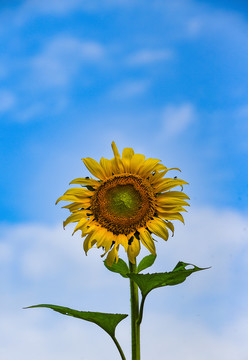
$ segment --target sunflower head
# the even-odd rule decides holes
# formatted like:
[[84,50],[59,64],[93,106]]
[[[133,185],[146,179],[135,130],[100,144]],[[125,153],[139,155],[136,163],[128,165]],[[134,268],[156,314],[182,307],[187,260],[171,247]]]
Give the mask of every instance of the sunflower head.
[[190,205],[184,200],[190,198],[181,191],[170,190],[188,183],[182,179],[164,177],[170,169],[181,171],[177,168],[168,169],[160,163],[160,160],[151,158],[145,159],[144,155],[134,153],[133,148],[125,148],[121,157],[114,142],[112,146],[114,158],[110,160],[101,157],[99,164],[95,159],[87,158],[82,159],[87,168],[96,179],[87,177],[74,179],[70,184],[76,184],[80,186],[69,189],[57,200],[56,204],[62,200],[71,202],[63,208],[68,208],[71,214],[64,222],[64,226],[72,222],[77,223],[73,233],[80,229],[84,242],[85,253],[95,245],[104,249],[103,256],[107,254],[107,262],[109,266],[118,261],[118,252],[120,245],[124,247],[130,262],[134,263],[140,251],[140,244],[144,245],[155,256],[156,251],[152,233],[167,241],[169,235],[168,228],[174,235],[174,227],[171,220],[179,220],[184,222],[181,212],[185,211],[184,206]]

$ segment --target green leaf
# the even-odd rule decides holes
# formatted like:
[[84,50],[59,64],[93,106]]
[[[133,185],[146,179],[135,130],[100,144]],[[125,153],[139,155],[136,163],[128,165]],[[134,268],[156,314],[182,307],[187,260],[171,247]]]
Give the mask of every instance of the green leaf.
[[109,270],[113,272],[119,273],[122,276],[126,278],[129,277],[126,275],[130,272],[128,267],[125,261],[120,258],[119,258],[117,263],[113,263],[111,267],[108,266],[105,259],[104,263],[105,267]]
[[[187,263],[179,262],[174,269],[170,272],[161,273],[147,274],[136,274],[132,273],[128,274],[128,277],[135,281],[140,289],[143,297],[146,297],[149,292],[154,289],[159,287],[176,285],[181,283],[185,281],[188,276],[197,271],[208,269],[209,268],[200,268],[194,265]],[[193,268],[186,269],[187,266],[191,266]]]
[[152,266],[156,258],[156,255],[151,254],[147,256],[142,259],[139,264],[137,268],[137,273],[142,272],[140,271],[144,270],[149,267]]
[[116,327],[119,323],[121,321],[129,315],[123,314],[115,314],[107,313],[79,311],[71,309],[67,307],[57,306],[58,305],[43,304],[39,304],[41,305],[36,305],[27,307],[24,309],[31,308],[36,308],[40,307],[49,308],[53,310],[62,314],[70,316],[88,321],[95,323],[108,333],[111,337],[114,337]]

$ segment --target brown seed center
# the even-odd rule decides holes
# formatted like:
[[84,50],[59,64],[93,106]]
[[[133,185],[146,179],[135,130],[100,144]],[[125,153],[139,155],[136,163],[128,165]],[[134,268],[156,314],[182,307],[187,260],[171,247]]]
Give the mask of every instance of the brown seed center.
[[94,216],[98,223],[115,234],[123,234],[127,235],[132,232],[136,231],[140,227],[144,227],[148,221],[152,218],[155,212],[155,197],[149,182],[137,175],[128,174],[130,175],[115,175],[104,182],[101,185],[96,191],[92,199],[92,204],[91,208]]

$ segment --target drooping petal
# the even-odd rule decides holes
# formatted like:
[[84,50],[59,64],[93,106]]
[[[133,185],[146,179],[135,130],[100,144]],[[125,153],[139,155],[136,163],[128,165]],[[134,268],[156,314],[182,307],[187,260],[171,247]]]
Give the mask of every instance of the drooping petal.
[[151,254],[156,255],[156,251],[154,242],[149,232],[144,228],[139,228],[138,231],[140,235],[140,239],[142,243],[151,253]]
[[108,251],[109,251],[111,247],[116,241],[117,236],[112,233],[113,232],[107,231],[105,238],[104,246],[105,252],[100,256],[103,257],[104,257]]
[[184,223],[184,219],[182,215],[178,212],[174,213],[169,213],[167,212],[163,213],[159,212],[159,217],[160,217],[167,220],[179,220],[183,223]]
[[165,224],[167,227],[168,228],[172,231],[172,236],[174,236],[174,225],[169,221],[165,221]]
[[134,236],[133,236],[132,240],[133,240],[129,246],[128,245],[127,254],[130,262],[134,264],[135,262],[136,257],[139,255],[140,249],[140,243],[138,239]]
[[116,242],[124,247],[125,251],[127,251],[128,247],[128,241],[127,236],[123,234],[119,234],[117,237]]
[[167,241],[169,236],[168,231],[162,219],[158,218],[154,218],[156,219],[152,220],[149,222],[147,224],[148,229],[156,235],[162,238]]
[[91,231],[91,233],[87,235],[84,241],[83,246],[86,256],[88,251],[96,242],[97,241],[93,238],[93,234]]
[[108,253],[106,260],[107,265],[111,267],[113,263],[118,261],[118,246],[116,243],[113,247]]
[[97,247],[98,249],[101,245],[101,244],[105,231],[102,227],[98,226],[97,226],[95,230],[93,232],[92,238],[93,236],[94,240],[96,240]]
[[91,220],[89,220],[86,218],[81,218],[75,228],[73,232],[73,234],[77,231],[79,230],[87,224],[88,225],[90,221]]

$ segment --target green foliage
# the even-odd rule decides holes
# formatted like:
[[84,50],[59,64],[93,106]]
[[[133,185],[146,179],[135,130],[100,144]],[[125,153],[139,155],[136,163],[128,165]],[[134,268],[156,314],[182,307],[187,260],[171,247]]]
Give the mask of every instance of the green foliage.
[[[179,262],[174,269],[170,272],[161,273],[147,274],[137,274],[131,273],[127,276],[132,279],[136,283],[140,289],[143,297],[146,297],[149,292],[154,289],[159,287],[176,285],[181,283],[185,281],[188,276],[197,271],[203,270],[209,268],[200,268],[194,265],[182,262]],[[187,265],[192,267],[190,269],[186,269]]]
[[128,267],[128,266],[125,261],[120,258],[119,258],[117,263],[113,263],[111,267],[107,265],[106,260],[104,262],[105,267],[109,270],[113,272],[119,273],[122,276],[126,278],[128,277],[127,275],[130,271]]
[[115,333],[115,329],[116,327],[119,323],[121,321],[129,315],[123,314],[115,314],[107,313],[79,311],[75,310],[65,307],[55,305],[45,304],[39,304],[41,305],[36,305],[24,308],[36,308],[40,307],[49,308],[53,310],[62,314],[70,316],[92,322],[96,324],[102,328],[104,330],[113,338]]
[[138,273],[153,265],[154,262],[156,258],[156,255],[153,255],[151,254],[147,256],[142,259],[139,264],[137,268],[137,273]]

